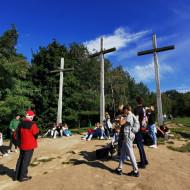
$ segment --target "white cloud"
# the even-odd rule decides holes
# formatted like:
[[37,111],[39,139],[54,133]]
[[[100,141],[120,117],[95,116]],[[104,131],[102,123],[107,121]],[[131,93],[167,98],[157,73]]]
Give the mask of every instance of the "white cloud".
[[[117,29],[116,29],[112,35],[103,35],[104,39],[104,48],[107,49],[114,47],[118,50],[122,48],[126,47],[130,44],[128,43],[134,42],[138,40],[144,36],[151,31],[148,31],[148,30],[135,33],[131,33],[130,34],[129,29],[121,27]],[[100,49],[100,40],[101,36],[99,37],[96,38],[96,39],[84,42],[84,45],[87,46],[88,49],[91,53],[95,51],[99,51]]]
[[[153,81],[151,80],[155,80],[155,75],[154,62],[151,63],[146,65],[137,65],[132,68],[126,68],[126,69],[129,73],[136,81],[137,82],[144,82],[148,83]],[[174,72],[174,69],[170,66],[166,64],[159,64],[159,73],[160,79],[166,78],[165,77],[165,75]]]

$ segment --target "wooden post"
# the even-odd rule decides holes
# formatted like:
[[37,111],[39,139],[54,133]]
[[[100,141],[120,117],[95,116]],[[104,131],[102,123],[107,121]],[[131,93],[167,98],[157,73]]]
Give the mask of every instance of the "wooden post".
[[59,97],[58,104],[57,119],[57,125],[60,123],[62,123],[62,103],[63,87],[63,72],[69,71],[73,71],[75,69],[71,68],[64,69],[64,58],[61,58],[60,69],[52,71],[49,72],[51,73],[55,73],[60,72],[60,76],[59,91]]
[[157,48],[156,37],[156,35],[154,34],[152,35],[153,43],[153,48],[154,49],[141,52],[138,52],[138,56],[142,55],[151,54],[149,53],[154,53],[154,65],[155,69],[156,85],[156,92],[157,102],[158,118],[158,126],[164,125],[163,124],[163,120],[162,103],[161,96],[160,85],[159,74],[158,61],[157,52],[165,51],[167,50],[171,50],[175,48],[174,45],[161,48]]
[[103,124],[103,121],[105,117],[105,103],[104,86],[104,54],[109,53],[117,50],[116,49],[115,47],[113,48],[109,48],[111,49],[104,50],[103,43],[103,37],[101,37],[101,41],[100,46],[101,47],[100,52],[95,53],[89,56],[89,58],[94,58],[92,57],[100,56],[100,124],[104,125]]
[[[158,118],[158,124],[159,126],[163,125],[163,118],[162,105],[161,94],[160,85],[159,74],[158,61],[157,52],[154,52],[154,65],[155,69],[156,85],[156,92],[157,102]],[[157,47],[156,40],[156,36],[154,33],[152,37],[153,39],[153,48],[156,49]]]

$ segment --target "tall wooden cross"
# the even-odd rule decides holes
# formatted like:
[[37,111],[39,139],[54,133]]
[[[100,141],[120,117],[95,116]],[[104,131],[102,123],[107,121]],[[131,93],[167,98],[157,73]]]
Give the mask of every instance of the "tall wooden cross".
[[92,57],[100,56],[100,69],[101,67],[100,74],[100,124],[104,125],[103,124],[103,121],[105,117],[105,103],[104,86],[104,54],[109,53],[117,50],[116,49],[115,47],[113,48],[109,48],[111,49],[104,50],[103,43],[103,37],[101,37],[101,41],[100,45],[101,47],[100,52],[95,53],[90,55],[89,58],[94,58]]
[[60,123],[62,123],[62,101],[63,85],[63,72],[69,71],[73,71],[74,69],[75,68],[70,68],[64,69],[64,58],[61,58],[61,60],[60,69],[56,70],[50,71],[50,73],[55,73],[60,72],[60,76],[59,91],[59,96],[58,105],[57,120],[57,125]]
[[161,96],[160,85],[159,76],[158,61],[157,52],[163,52],[161,51],[171,50],[175,48],[174,45],[160,48],[157,48],[156,37],[156,35],[154,34],[152,35],[153,41],[153,48],[154,49],[140,52],[138,52],[138,56],[154,53],[154,65],[155,69],[156,83],[156,91],[157,101],[158,117],[158,126],[164,125],[163,124],[163,120],[162,103]]

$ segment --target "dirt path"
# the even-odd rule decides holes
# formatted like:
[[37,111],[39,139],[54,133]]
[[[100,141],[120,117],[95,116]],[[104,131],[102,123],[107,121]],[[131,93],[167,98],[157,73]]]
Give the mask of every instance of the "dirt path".
[[[186,190],[190,190],[190,173],[189,169],[190,165],[190,154],[177,152],[167,149],[166,145],[160,145],[158,149],[152,149],[145,147],[146,152],[149,164],[146,169],[141,169],[140,172],[141,178],[133,178],[126,175],[126,173],[130,172],[132,169],[130,162],[125,163],[123,170],[124,175],[120,176],[112,173],[112,170],[118,166],[118,160],[112,160],[108,159],[100,160],[96,160],[95,150],[105,146],[109,141],[100,140],[85,141],[81,141],[81,135],[76,135],[69,138],[45,139],[39,139],[38,141],[39,147],[35,150],[32,161],[35,166],[33,167],[29,166],[29,175],[32,175],[33,179],[29,181],[21,183],[12,181],[12,177],[18,156],[18,154],[12,153],[8,158],[0,158],[0,189],[13,190],[13,189],[26,190],[34,189],[37,190],[47,190],[58,189],[56,190],[91,189],[95,190],[104,189],[116,190],[119,189],[128,190],[132,189],[139,190],[172,190],[177,190],[181,189]],[[139,160],[138,148],[134,149],[137,160]]]

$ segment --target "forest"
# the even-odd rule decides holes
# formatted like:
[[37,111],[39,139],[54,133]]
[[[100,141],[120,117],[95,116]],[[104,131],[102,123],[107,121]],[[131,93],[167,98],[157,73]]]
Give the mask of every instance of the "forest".
[[[14,23],[11,28],[4,32],[0,38],[0,132],[6,133],[10,122],[15,116],[20,115],[23,119],[27,110],[32,109],[36,114],[35,122],[41,131],[50,127],[52,123],[56,123],[59,85],[59,73],[55,73],[51,74],[50,71],[58,69],[60,65],[61,56],[65,58],[65,68],[73,67],[74,71],[64,73],[63,98],[63,122],[67,122],[70,128],[79,128],[83,126],[88,126],[90,121],[94,125],[95,122],[99,121],[99,97],[100,75],[100,67],[99,58],[88,59],[89,51],[83,44],[79,44],[75,42],[71,43],[67,46],[58,42],[54,39],[47,47],[40,46],[36,53],[33,53],[31,63],[23,54],[17,53],[16,47],[19,34]],[[137,83],[122,66],[113,67],[109,59],[105,59],[105,97],[106,111],[108,111],[112,119],[117,113],[118,103],[129,104],[135,109],[135,99],[139,96],[144,97],[144,106],[148,106],[151,104],[156,104],[156,94],[150,91],[143,82]],[[181,117],[190,116],[190,92],[182,93],[172,89],[163,93],[162,94],[163,113],[168,115],[170,113],[175,117]]]

